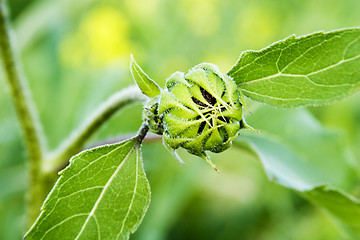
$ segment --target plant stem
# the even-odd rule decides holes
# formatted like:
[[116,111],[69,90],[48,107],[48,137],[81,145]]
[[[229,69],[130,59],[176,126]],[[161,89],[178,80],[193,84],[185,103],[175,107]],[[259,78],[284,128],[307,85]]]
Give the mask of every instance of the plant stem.
[[143,122],[137,134],[138,142],[137,144],[141,144],[149,130],[149,128],[147,124]]
[[41,163],[44,153],[44,139],[36,111],[25,80],[24,76],[18,63],[19,62],[12,45],[11,29],[7,21],[7,12],[4,2],[0,0],[0,50],[5,74],[19,119],[24,137],[29,159],[29,186],[27,204],[27,216],[29,225],[35,220],[39,212],[43,199],[43,195],[41,184]]
[[137,86],[133,86],[126,89],[121,90],[112,96],[100,106],[84,124],[71,134],[69,138],[63,142],[59,148],[52,152],[44,163],[44,171],[50,174],[55,173],[61,169],[68,161],[73,155],[79,152],[83,148],[85,143],[103,124],[106,121],[112,116],[120,109],[125,106],[132,103],[143,101],[147,99],[140,91]]

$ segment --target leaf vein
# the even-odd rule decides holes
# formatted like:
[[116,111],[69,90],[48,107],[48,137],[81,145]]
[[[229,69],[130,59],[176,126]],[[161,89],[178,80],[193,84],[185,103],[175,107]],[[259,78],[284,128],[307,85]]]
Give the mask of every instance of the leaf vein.
[[[73,175],[68,179],[62,183],[61,184],[59,187],[58,191],[57,189],[57,195],[60,191],[61,193],[61,188],[69,181],[77,175],[79,175],[84,169],[88,167],[95,162],[96,162],[106,156],[117,150],[121,147],[123,147],[130,143],[130,141],[127,142],[123,144],[121,144],[117,147],[108,153],[103,155],[100,157],[94,160],[87,165],[83,168],[77,173]],[[55,204],[52,208],[42,220],[41,222],[44,222],[51,214],[55,209]],[[63,174],[59,179],[58,182],[63,178],[64,178]],[[79,159],[81,159],[79,155],[76,157]],[[51,195],[53,190],[52,190],[49,196]],[[46,209],[46,204],[45,207]]]
[[136,153],[136,175],[135,184],[133,192],[133,195],[129,205],[128,210],[124,218],[121,229],[116,239],[118,239],[121,235],[124,229],[125,223],[129,215],[130,211],[131,211],[135,196],[137,192],[138,178],[139,174],[138,173],[139,155],[139,151],[137,148]]
[[276,74],[261,78],[250,81],[245,82],[238,84],[238,86],[242,86],[261,81],[266,80],[280,76],[299,77],[306,77],[311,82],[315,85],[320,86],[330,87],[347,86],[353,86],[357,84],[344,83],[342,84],[326,85],[328,84],[320,84],[313,81],[308,78],[310,76],[327,70],[347,62],[350,61],[354,60],[360,57],[360,55],[358,55],[351,58],[344,60],[344,59],[336,63],[308,74],[284,74],[280,72]]
[[348,50],[348,49],[352,44],[360,39],[360,36],[358,37],[349,43],[345,48],[343,54],[343,59],[345,60],[346,51]]
[[[61,186],[59,186],[59,188],[58,192],[60,192],[61,188],[69,181],[73,178],[80,174],[83,171],[87,169],[87,168],[101,159],[106,157],[111,154],[115,151],[117,151],[119,148],[124,147],[130,143],[132,141],[128,141],[123,144],[121,144],[112,150],[98,158],[92,161],[81,169],[80,171],[74,174],[61,184]],[[80,158],[79,156],[78,158]]]
[[62,224],[67,221],[75,217],[82,216],[86,215],[85,216],[89,215],[86,213],[82,213],[84,214],[79,214],[73,215],[65,219],[59,223],[53,226],[46,231],[40,240],[44,239],[44,238],[49,232]]
[[341,36],[334,35],[334,36],[328,39],[325,39],[317,44],[316,44],[309,48],[292,61],[287,64],[281,71],[282,73],[285,70],[291,65],[296,62],[296,61],[302,57],[307,53],[313,49],[319,47],[323,44],[327,42],[328,41],[333,40],[331,39],[339,37]]
[[94,187],[90,187],[85,189],[81,189],[77,191],[74,192],[62,197],[58,198],[55,204],[55,205],[61,200],[65,198],[66,198],[70,197],[81,192],[83,192],[94,189],[100,188],[104,188],[104,186],[92,186]]
[[[89,214],[89,215],[85,222],[84,223],[82,228],[79,233],[75,239],[76,240],[80,237],[86,226],[91,216],[93,216],[99,204],[107,189],[117,174],[131,154],[136,146],[136,143],[130,150],[128,154],[117,168],[115,172],[113,173],[109,180],[104,187],[98,199],[94,205],[94,206]],[[130,142],[129,140],[128,143]]]

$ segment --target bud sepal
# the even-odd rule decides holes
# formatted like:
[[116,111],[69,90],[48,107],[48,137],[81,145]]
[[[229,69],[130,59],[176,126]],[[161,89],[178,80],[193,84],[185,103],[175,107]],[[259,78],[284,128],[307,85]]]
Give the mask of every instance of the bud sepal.
[[143,94],[149,97],[154,97],[160,94],[161,90],[161,89],[157,84],[157,83],[150,78],[141,68],[136,62],[132,54],[130,57],[130,71],[134,80],[140,89]]

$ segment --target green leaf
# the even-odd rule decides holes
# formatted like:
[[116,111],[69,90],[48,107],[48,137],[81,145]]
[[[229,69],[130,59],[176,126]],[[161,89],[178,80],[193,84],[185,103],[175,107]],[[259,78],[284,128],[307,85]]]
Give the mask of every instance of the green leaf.
[[268,176],[269,180],[286,187],[301,193],[305,197],[330,214],[343,229],[349,234],[357,239],[360,238],[360,204],[359,200],[334,187],[328,185],[333,181],[324,170],[313,165],[307,162],[284,145],[270,139],[264,137],[252,136],[243,136],[239,138],[245,140],[249,143],[251,147],[260,159]]
[[150,97],[154,97],[160,94],[160,87],[151,79],[147,76],[147,75],[140,67],[136,62],[132,55],[131,54],[130,65],[130,70],[133,77],[133,78],[139,87],[142,93]]
[[141,222],[150,202],[150,188],[143,168],[138,138],[134,138],[114,145],[107,145],[84,151],[70,159],[70,166],[60,173],[60,177],[44,204],[39,218],[26,235],[26,239],[128,239],[130,232],[134,232]]
[[327,32],[320,32],[300,37],[291,36],[281,41],[279,41],[260,51],[247,51],[242,54],[237,62],[227,74],[235,79],[234,80],[245,95],[259,102],[268,104],[275,107],[294,107],[306,105],[318,105],[328,103],[335,100],[340,99],[357,91],[360,87],[360,28],[353,28]]
[[244,134],[239,136],[235,141],[235,146],[248,146],[259,157],[269,180],[296,191],[329,213],[332,218],[352,236],[356,239],[360,239],[360,204],[358,200],[343,192],[355,188],[357,174],[352,170],[355,168],[348,163],[348,153],[346,147],[346,142],[342,139],[342,135],[324,128],[304,109],[273,109],[265,106],[261,106],[256,110],[256,114],[248,117],[247,121],[256,128],[263,131],[261,134]]
[[[281,170],[280,166],[275,168],[274,164],[279,163],[286,164],[287,169],[282,172],[291,175],[297,175],[301,173],[300,177],[305,181],[311,181],[311,187],[321,184],[328,183],[341,188],[349,188],[348,184],[350,178],[355,178],[354,167],[349,164],[349,154],[346,142],[345,137],[341,132],[326,129],[305,109],[275,109],[262,104],[255,110],[254,114],[246,118],[246,123],[263,132],[254,136],[242,135],[251,138],[253,143],[258,145],[263,150],[268,149],[270,153],[263,157],[280,156],[274,159],[275,163],[268,167],[273,167],[272,172]],[[273,159],[267,159],[269,163]]]
[[349,195],[341,191],[331,188],[327,186],[320,186],[308,191],[303,192],[306,198],[307,198],[318,206],[326,210],[330,214],[334,217],[338,224],[345,229],[351,238],[352,239],[360,239],[360,201]]

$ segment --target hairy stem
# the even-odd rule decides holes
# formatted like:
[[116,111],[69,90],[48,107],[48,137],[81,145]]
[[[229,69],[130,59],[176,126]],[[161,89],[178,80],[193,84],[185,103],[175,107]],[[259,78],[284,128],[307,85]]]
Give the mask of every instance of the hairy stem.
[[70,137],[62,143],[60,147],[51,153],[49,155],[44,163],[44,171],[50,174],[55,173],[65,165],[69,161],[70,157],[82,150],[86,142],[104,123],[120,109],[125,106],[132,103],[143,101],[147,99],[140,91],[137,86],[132,86],[117,93],[112,96],[99,107],[86,122],[70,135]]
[[4,1],[0,0],[0,47],[1,57],[4,69],[5,76],[8,82],[16,111],[17,112],[24,137],[29,159],[29,185],[27,205],[27,211],[28,224],[31,224],[36,218],[39,212],[43,199],[43,195],[41,184],[41,163],[44,153],[44,139],[33,102],[24,77],[18,62],[12,43],[11,30],[8,22],[7,21],[7,13]]
[[138,144],[141,144],[143,141],[147,133],[148,133],[149,129],[148,125],[143,122],[143,123],[139,130],[137,134],[138,140]]

